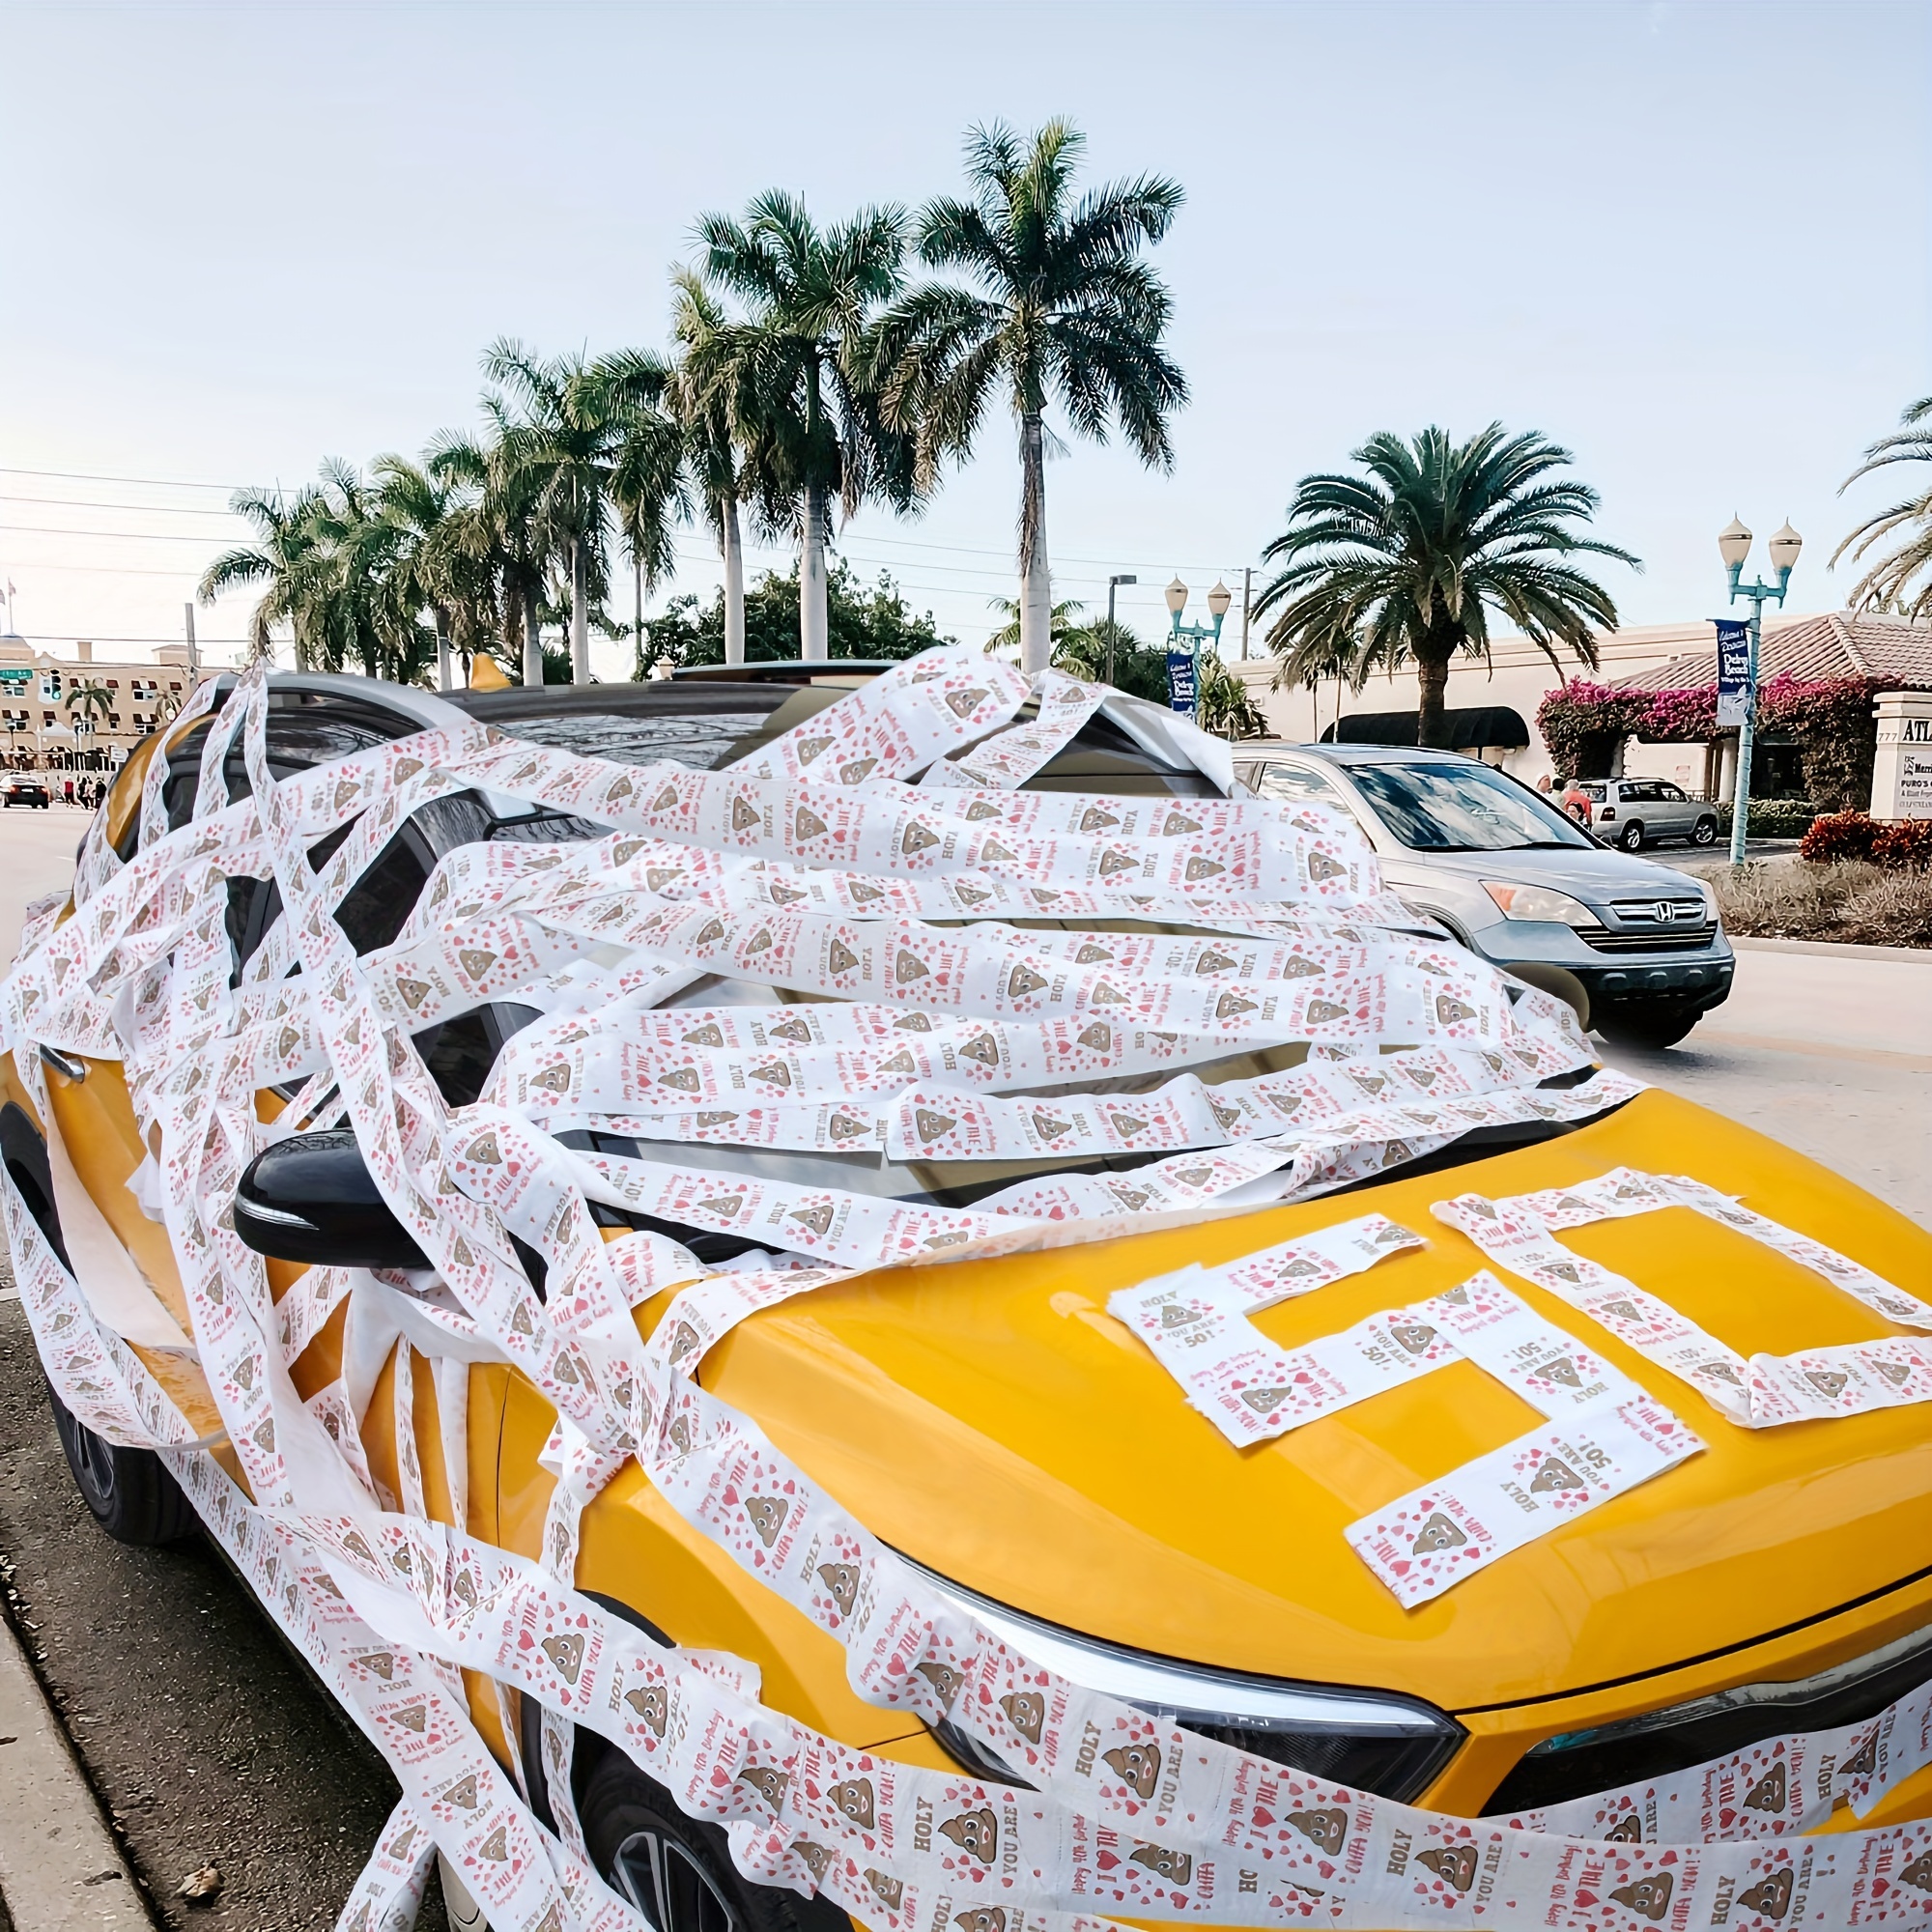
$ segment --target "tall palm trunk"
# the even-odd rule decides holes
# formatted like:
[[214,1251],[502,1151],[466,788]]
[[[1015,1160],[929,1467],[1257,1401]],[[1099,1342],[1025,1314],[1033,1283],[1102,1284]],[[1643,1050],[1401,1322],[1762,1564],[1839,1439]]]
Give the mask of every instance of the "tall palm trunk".
[[573,543],[571,560],[572,589],[571,641],[573,683],[579,686],[588,685],[591,681],[588,648],[587,616],[587,562],[584,544],[580,540]]
[[449,614],[446,607],[439,603],[434,608],[437,638],[438,690],[447,692],[452,689],[452,673]]
[[536,591],[533,585],[526,584],[519,587],[518,604],[521,620],[521,637],[525,685],[539,687],[544,683],[544,674]]
[[1048,668],[1051,658],[1051,583],[1045,538],[1043,469],[1043,423],[1039,411],[1028,411],[1021,416],[1022,499],[1019,537],[1021,667],[1030,673]]
[[641,558],[634,552],[633,561],[634,571],[634,639],[638,661],[641,664],[645,636],[643,621],[643,594]]
[[825,554],[827,497],[824,486],[815,482],[808,485],[805,492],[800,583],[801,659],[819,663],[829,658],[829,627]]
[[1455,642],[1431,636],[1415,649],[1418,688],[1417,744],[1422,748],[1448,749],[1449,731],[1446,721],[1446,688]]
[[738,503],[735,494],[726,493],[721,499],[719,509],[721,540],[724,566],[724,662],[728,665],[743,665],[746,657],[746,623],[743,551]]

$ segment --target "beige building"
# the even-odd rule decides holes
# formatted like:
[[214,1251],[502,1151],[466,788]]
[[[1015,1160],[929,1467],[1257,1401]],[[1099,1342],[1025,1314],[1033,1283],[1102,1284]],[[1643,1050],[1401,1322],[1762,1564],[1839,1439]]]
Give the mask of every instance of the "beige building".
[[[75,643],[71,659],[37,650],[25,639],[12,633],[0,636],[0,726],[6,733],[5,760],[11,765],[61,770],[109,771],[121,765],[131,748],[178,710],[199,679],[221,668],[204,664],[190,673],[186,643],[158,646],[146,664],[99,658],[90,642]],[[74,698],[75,692],[99,690],[103,697],[90,701]]]
[[[1536,711],[1545,696],[1569,678],[1653,690],[1703,687],[1716,680],[1715,634],[1709,618],[1666,625],[1626,628],[1599,638],[1600,667],[1591,672],[1565,657],[1560,672],[1528,641],[1515,635],[1496,639],[1490,661],[1461,660],[1451,669],[1446,702],[1452,712],[1490,712],[1491,718],[1469,721],[1483,735],[1464,746],[1530,783],[1556,774],[1536,725]],[[1784,670],[1804,679],[1867,675],[1911,686],[1926,683],[1932,660],[1932,626],[1897,618],[1837,612],[1812,615],[1767,613],[1760,674],[1766,680]],[[1274,659],[1231,663],[1280,737],[1297,741],[1318,740],[1341,720],[1400,713],[1411,721],[1417,704],[1413,668],[1373,678],[1359,695],[1329,681],[1315,690],[1273,691]],[[1623,771],[1632,776],[1669,778],[1694,793],[1723,796],[1728,780],[1726,740],[1710,749],[1701,744],[1646,745],[1634,740],[1625,749]]]

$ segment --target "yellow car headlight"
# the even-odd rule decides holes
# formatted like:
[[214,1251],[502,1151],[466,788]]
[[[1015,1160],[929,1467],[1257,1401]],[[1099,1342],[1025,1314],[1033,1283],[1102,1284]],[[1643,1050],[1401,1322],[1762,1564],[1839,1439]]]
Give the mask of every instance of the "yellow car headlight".
[[[1308,1774],[1400,1801],[1411,1800],[1429,1787],[1467,1734],[1454,1719],[1425,1703],[1378,1690],[1277,1680],[1182,1662],[1118,1646],[1029,1617],[915,1565],[928,1583],[1033,1662],[1089,1689],[1172,1719],[1183,1727]],[[963,1767],[985,1778],[1024,1784],[986,1746],[948,1721],[932,1728],[939,1742]]]

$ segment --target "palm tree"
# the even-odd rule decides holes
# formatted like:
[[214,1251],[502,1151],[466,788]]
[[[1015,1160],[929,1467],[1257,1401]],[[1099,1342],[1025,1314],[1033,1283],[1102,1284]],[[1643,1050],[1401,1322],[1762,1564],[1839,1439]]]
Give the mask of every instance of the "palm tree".
[[537,478],[518,464],[519,438],[515,418],[502,397],[486,393],[481,406],[494,435],[485,440],[453,431],[433,439],[425,462],[430,475],[443,483],[463,486],[465,498],[452,523],[452,540],[469,563],[493,583],[502,660],[512,668],[522,660],[525,684],[542,685],[543,668],[536,615],[546,568],[536,513]]
[[896,304],[882,332],[887,420],[917,437],[920,487],[929,490],[945,458],[968,453],[993,388],[1004,389],[1018,425],[1022,479],[1018,548],[1023,668],[1041,669],[1051,657],[1051,595],[1044,518],[1045,411],[1057,401],[1077,432],[1101,442],[1115,419],[1143,463],[1172,469],[1168,416],[1187,400],[1186,379],[1161,348],[1173,308],[1168,292],[1139,252],[1163,238],[1184,197],[1177,183],[1155,176],[1110,184],[1074,198],[1073,175],[1085,139],[1068,122],[1055,119],[1025,144],[1004,124],[970,131],[965,162],[973,199],[941,198],[923,210],[917,224],[918,250],[927,266],[962,270],[971,286],[935,283],[912,292]]
[[[1011,650],[1020,645],[1023,611],[1019,600],[998,596],[988,599],[988,607],[1007,621],[986,639],[986,650]],[[1085,634],[1091,628],[1080,625],[1076,620],[1084,606],[1076,600],[1065,600],[1052,605],[1050,614],[1050,636],[1056,643]]]
[[411,639],[425,609],[434,620],[439,689],[450,689],[452,653],[469,659],[484,647],[497,623],[497,579],[493,559],[473,541],[478,494],[454,477],[441,475],[394,454],[379,457],[370,467],[377,483],[376,511],[396,531],[396,541],[384,581],[384,622],[394,643]]
[[744,222],[715,213],[699,221],[703,281],[732,297],[745,311],[730,352],[741,372],[735,401],[756,408],[733,412],[732,428],[746,455],[742,472],[768,528],[796,532],[800,554],[801,657],[823,661],[829,652],[825,549],[829,504],[836,497],[848,519],[867,497],[878,497],[903,510],[915,499],[911,444],[881,423],[871,384],[876,361],[872,330],[883,305],[899,290],[905,216],[898,207],[866,208],[849,221],[820,232],[798,198],[773,189],[753,200]]
[[493,345],[484,357],[485,372],[522,406],[522,414],[503,423],[499,436],[501,458],[531,492],[532,520],[544,549],[560,558],[568,575],[573,682],[589,684],[588,625],[592,601],[601,606],[608,592],[608,530],[616,453],[634,407],[649,402],[652,385],[662,390],[661,370],[652,358],[638,354],[591,364],[580,353],[538,362],[518,342],[505,338]]
[[1261,738],[1269,735],[1266,717],[1254,702],[1247,684],[1229,669],[1215,650],[1202,650],[1196,657],[1197,679],[1195,722],[1202,730],[1233,740]]
[[675,570],[673,531],[691,514],[691,495],[686,478],[687,441],[675,396],[673,371],[647,352],[624,352],[598,364],[618,401],[618,424],[610,466],[609,494],[615,520],[631,560],[634,584],[634,638],[639,650],[644,645],[643,602],[646,589],[653,589]]
[[[1855,561],[1861,561],[1876,544],[1904,532],[1901,542],[1876,559],[1853,590],[1848,601],[1852,608],[1884,611],[1917,619],[1932,611],[1932,486],[1864,520],[1844,538],[1832,557],[1833,564],[1849,552]],[[1862,476],[1895,463],[1932,461],[1932,396],[1910,405],[1901,412],[1901,429],[1869,446],[1863,462],[1840,487],[1840,494]]]
[[96,721],[104,722],[111,709],[112,701],[105,687],[90,682],[71,685],[64,697],[64,706],[70,714],[80,712],[80,729],[76,733],[76,742],[81,734],[90,734],[98,727]]
[[679,350],[670,393],[685,431],[687,464],[718,544],[724,567],[724,663],[737,666],[745,661],[745,582],[740,511],[742,492],[736,440],[742,429],[751,440],[763,437],[766,427],[756,419],[751,331],[733,327],[699,276],[687,269],[676,269],[672,277],[677,296],[672,331]]
[[1460,446],[1435,426],[1407,440],[1386,431],[1373,437],[1351,456],[1368,473],[1306,475],[1288,509],[1289,528],[1263,551],[1264,561],[1284,565],[1256,599],[1258,614],[1281,607],[1266,641],[1285,660],[1281,677],[1297,684],[1345,664],[1357,691],[1373,669],[1414,662],[1419,682],[1418,744],[1438,747],[1445,743],[1444,698],[1450,664],[1460,654],[1488,655],[1490,609],[1502,615],[1560,668],[1559,646],[1592,668],[1598,663],[1593,629],[1614,629],[1618,616],[1610,594],[1569,559],[1600,554],[1642,569],[1634,554],[1576,532],[1574,526],[1590,522],[1600,500],[1594,491],[1574,479],[1549,476],[1571,455],[1534,432],[1511,436],[1494,423]]
[[224,591],[243,585],[265,586],[250,617],[250,655],[261,660],[272,655],[271,628],[286,622],[293,632],[297,668],[308,668],[327,657],[325,566],[315,528],[323,507],[319,493],[306,487],[288,502],[277,493],[246,488],[231,497],[230,511],[256,526],[257,545],[226,552],[210,565],[196,588],[199,601],[210,605]]

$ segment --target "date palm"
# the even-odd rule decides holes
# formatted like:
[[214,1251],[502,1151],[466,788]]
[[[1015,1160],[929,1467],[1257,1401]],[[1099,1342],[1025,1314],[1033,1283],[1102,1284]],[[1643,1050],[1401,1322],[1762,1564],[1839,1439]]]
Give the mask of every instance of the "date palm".
[[941,282],[916,289],[895,304],[881,334],[887,420],[917,438],[919,486],[930,489],[944,461],[968,454],[992,395],[1004,395],[1018,428],[1022,484],[1018,539],[1023,668],[1035,671],[1050,662],[1052,600],[1045,533],[1044,474],[1047,408],[1057,402],[1077,433],[1103,443],[1114,422],[1146,465],[1173,468],[1168,419],[1188,399],[1185,378],[1162,347],[1172,313],[1172,298],[1140,251],[1163,238],[1184,198],[1179,184],[1153,175],[1106,185],[1076,197],[1074,176],[1085,139],[1068,122],[1055,119],[1026,142],[1004,125],[971,130],[965,147],[971,199],[942,198],[925,207],[917,220],[917,250],[930,268],[961,271],[966,285]]
[[[1932,611],[1932,483],[1925,488],[1861,522],[1841,541],[1831,562],[1848,554],[1859,563],[1876,547],[1895,537],[1900,541],[1877,556],[1849,595],[1851,608],[1890,611],[1916,620]],[[1932,463],[1932,396],[1910,405],[1901,412],[1901,429],[1870,445],[1861,464],[1840,487],[1840,492],[1868,473],[1898,463]]]
[[1357,691],[1372,671],[1414,664],[1418,681],[1418,745],[1441,747],[1447,739],[1444,701],[1450,665],[1459,655],[1488,655],[1492,610],[1533,643],[1560,669],[1559,650],[1567,649],[1589,668],[1598,663],[1593,632],[1616,627],[1612,596],[1572,559],[1602,555],[1641,570],[1639,559],[1620,548],[1577,533],[1599,506],[1597,493],[1576,479],[1552,475],[1571,456],[1534,431],[1512,436],[1493,423],[1460,446],[1435,426],[1408,440],[1389,432],[1373,436],[1351,456],[1365,473],[1323,473],[1303,477],[1288,509],[1289,527],[1263,551],[1264,562],[1283,565],[1256,599],[1257,613],[1279,610],[1266,642],[1284,661],[1280,681],[1305,684],[1345,665]]
[[704,252],[699,273],[712,291],[730,297],[743,313],[725,323],[736,366],[731,421],[744,455],[741,477],[766,527],[796,534],[800,557],[801,656],[822,661],[828,653],[826,561],[829,507],[836,498],[848,519],[870,497],[906,509],[914,499],[912,446],[881,423],[872,387],[874,325],[883,306],[899,290],[905,216],[898,207],[866,208],[848,221],[820,231],[797,197],[773,189],[753,199],[743,222],[722,214],[705,215],[697,229]]

